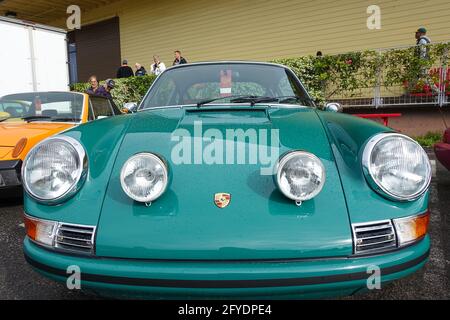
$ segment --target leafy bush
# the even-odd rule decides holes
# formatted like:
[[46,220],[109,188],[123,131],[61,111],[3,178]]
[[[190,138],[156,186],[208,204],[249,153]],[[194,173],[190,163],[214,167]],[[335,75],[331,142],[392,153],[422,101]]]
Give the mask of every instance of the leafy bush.
[[281,59],[273,60],[272,62],[284,65],[290,68],[301,80],[308,91],[315,100],[322,103],[325,99],[324,86],[329,77],[328,64],[317,58],[312,56],[304,56],[304,57]]
[[[139,103],[142,99],[150,87],[154,80],[155,80],[156,76],[152,75],[145,75],[147,76],[125,78],[121,79],[115,79],[116,86],[112,91],[112,96],[116,104],[120,107],[125,103],[130,102],[135,102]],[[89,88],[89,83],[79,83],[71,85],[71,91],[84,92]],[[104,85],[104,81],[99,84]]]
[[[403,86],[410,94],[425,89],[424,82],[424,70],[428,70],[434,65],[448,64],[450,47],[450,43],[429,44],[429,59],[420,59],[417,54],[417,47],[379,51],[372,50],[317,57],[312,55],[294,58],[278,59],[271,61],[285,65],[292,69],[301,80],[314,99],[321,105],[336,93],[344,93],[348,96],[356,96],[361,89],[372,88],[378,85],[387,86]],[[134,77],[116,80],[116,87],[112,92],[113,98],[119,106],[126,102],[140,102],[154,80],[156,76],[145,76],[143,77]],[[72,90],[83,92],[90,86],[85,83],[72,85]],[[438,76],[430,74],[431,81],[439,83]]]
[[[428,45],[429,53],[429,59],[421,59],[417,54],[417,47],[412,47],[401,49],[394,49],[382,51],[375,51],[371,50],[318,57],[310,55],[296,58],[278,59],[272,61],[290,67],[302,81],[310,93],[319,103],[327,100],[337,92],[352,96],[358,93],[360,89],[372,88],[379,84],[386,87],[397,86],[404,86],[410,92],[414,92],[414,87],[424,81],[424,70],[428,70],[433,66],[437,65],[448,64],[450,47],[450,43],[441,43],[439,44]],[[431,73],[430,78],[432,82],[438,83],[440,79]]]
[[421,146],[426,147],[431,147],[435,144],[442,141],[443,140],[443,136],[442,133],[432,132],[428,132],[426,135],[417,137],[415,139]]
[[379,66],[379,58],[375,51],[366,51],[364,52],[353,52],[336,55],[327,55],[322,57],[308,56],[296,58],[280,59],[274,60],[273,62],[285,65],[292,69],[302,81],[306,88],[312,96],[320,105],[336,92],[349,91],[351,92],[361,88],[375,85],[376,73]]

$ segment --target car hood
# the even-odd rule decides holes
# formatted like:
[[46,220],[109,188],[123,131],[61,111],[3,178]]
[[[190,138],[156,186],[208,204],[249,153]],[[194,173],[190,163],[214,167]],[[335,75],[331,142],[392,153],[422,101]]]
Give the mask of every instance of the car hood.
[[[156,259],[281,259],[336,256],[346,256],[352,253],[351,233],[348,215],[339,176],[325,131],[315,111],[311,109],[246,108],[240,109],[173,109],[140,112],[135,116],[126,131],[113,167],[99,219],[96,240],[96,255],[110,257]],[[192,150],[191,163],[179,164],[180,134],[192,135],[199,130],[206,133],[209,129],[214,130],[216,142],[231,141],[226,138],[227,130],[252,130],[260,134],[257,146],[272,145],[280,148],[280,154],[293,150],[305,150],[313,153],[321,159],[327,171],[327,180],[323,190],[317,197],[298,206],[279,192],[272,175],[261,175],[262,166],[259,162],[242,164],[224,160],[227,164],[208,164],[196,150]],[[138,152],[153,152],[167,160],[170,173],[170,184],[164,195],[149,206],[132,201],[122,190],[120,183],[120,171],[127,159]],[[215,193],[229,193],[231,197],[230,205],[222,210],[214,204]],[[280,140],[268,138],[269,143],[262,140],[262,133],[278,130]],[[247,141],[243,144],[247,148],[256,147]]]
[[53,123],[31,122],[29,123],[20,121],[20,122],[8,122],[0,122],[0,147],[14,147],[20,139],[25,138],[32,140],[41,140],[47,137],[72,127],[74,126],[73,124],[59,123]]
[[0,146],[0,161],[5,159],[9,159],[10,156],[11,158],[11,154],[14,148],[12,147],[4,147]]

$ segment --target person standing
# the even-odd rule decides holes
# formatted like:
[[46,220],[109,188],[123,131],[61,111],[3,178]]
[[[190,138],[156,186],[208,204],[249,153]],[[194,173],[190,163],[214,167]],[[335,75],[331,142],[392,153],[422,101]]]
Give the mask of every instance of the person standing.
[[178,50],[177,49],[174,53],[175,59],[173,63],[173,66],[181,64],[187,64],[187,60],[183,57],[181,56],[181,52]]
[[[431,77],[429,71],[429,67],[427,62],[430,57],[429,52],[430,54],[430,49],[431,39],[426,35],[427,31],[425,27],[421,27],[415,32],[416,46],[416,54],[417,58],[421,61],[420,73],[417,80],[423,79],[427,87],[431,89],[433,94],[439,94],[439,89],[437,85]],[[417,82],[413,84],[417,86]]]
[[100,86],[98,81],[97,76],[93,75],[89,78],[89,82],[90,86],[86,91],[87,94],[94,95],[103,95],[105,88],[102,86]]
[[421,27],[416,31],[415,35],[417,48],[417,54],[419,58],[424,59],[428,59],[429,57],[429,46],[427,46],[431,43],[431,39],[427,36],[427,32],[426,28],[422,27]]
[[115,85],[115,81],[111,79],[107,79],[105,82],[104,88],[104,92],[103,89],[99,94],[107,98],[112,100],[112,98],[111,91],[114,89]]
[[163,72],[165,69],[166,71],[166,67],[164,63],[160,61],[160,59],[158,55],[153,56],[153,58],[154,62],[151,67],[151,73],[157,76]]
[[136,63],[135,66],[136,69],[135,76],[145,76],[147,73],[146,69],[140,64],[138,63]]
[[117,74],[117,78],[126,78],[134,76],[134,73],[131,67],[128,66],[128,61],[125,59],[124,61],[123,59],[122,66],[118,69]]

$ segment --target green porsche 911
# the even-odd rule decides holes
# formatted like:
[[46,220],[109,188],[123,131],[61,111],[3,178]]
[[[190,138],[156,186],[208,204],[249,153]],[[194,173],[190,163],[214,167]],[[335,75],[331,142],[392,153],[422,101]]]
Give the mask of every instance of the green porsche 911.
[[324,297],[353,294],[361,291],[382,289],[385,283],[407,276],[423,267],[428,258],[430,242],[427,232],[429,219],[428,203],[431,168],[427,154],[414,140],[374,122],[339,113],[340,105],[328,104],[322,111],[317,108],[300,81],[291,70],[281,65],[251,62],[210,62],[175,66],[162,73],[155,81],[135,113],[85,124],[43,141],[31,150],[24,163],[22,174],[25,191],[25,222],[27,234],[24,244],[25,257],[32,267],[46,277],[66,283],[69,289],[79,288],[107,296],[157,298],[281,298]]

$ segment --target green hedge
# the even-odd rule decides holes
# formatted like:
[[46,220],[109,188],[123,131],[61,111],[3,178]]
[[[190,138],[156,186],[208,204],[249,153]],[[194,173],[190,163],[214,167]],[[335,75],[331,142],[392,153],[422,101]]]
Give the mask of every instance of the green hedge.
[[427,134],[422,136],[416,137],[414,138],[421,146],[426,147],[431,147],[435,145],[437,143],[443,141],[443,134],[440,132],[428,132]]
[[[409,92],[423,92],[424,78],[423,70],[427,70],[435,66],[447,65],[449,59],[450,43],[440,43],[428,45],[429,59],[420,59],[416,53],[417,47],[379,51],[372,50],[324,56],[319,58],[315,56],[307,56],[296,58],[279,59],[272,61],[290,67],[302,81],[312,96],[321,101],[328,99],[335,93],[345,93],[351,97],[358,94],[360,89],[367,88],[373,88],[377,85],[388,87],[399,86],[404,86],[406,91],[407,84],[414,84],[414,87],[408,87]],[[435,84],[439,83],[439,75],[435,73],[430,76]]]
[[[119,107],[122,107],[124,103],[129,102],[140,102],[157,76],[147,75],[146,76],[134,77],[119,79],[114,79],[116,86],[112,91],[112,95],[114,100]],[[84,92],[89,87],[89,83],[79,83],[71,85],[71,91]],[[103,85],[104,81],[99,84]]]
[[[271,61],[290,67],[302,81],[309,92],[320,104],[328,99],[335,93],[345,92],[349,95],[356,94],[362,88],[372,88],[379,84],[387,87],[403,85],[414,82],[415,88],[407,88],[412,92],[421,90],[417,87],[423,74],[423,70],[437,65],[446,64],[449,58],[450,43],[429,45],[429,60],[419,59],[416,54],[416,46],[403,49],[396,49],[381,51],[371,51],[353,52],[335,55],[328,55],[318,58],[312,55],[294,58],[278,59]],[[156,76],[144,76],[116,80],[116,87],[111,94],[119,106],[126,102],[140,102],[154,80]],[[89,84],[81,83],[72,86],[72,90],[84,92]],[[432,80],[438,82],[437,78]]]

